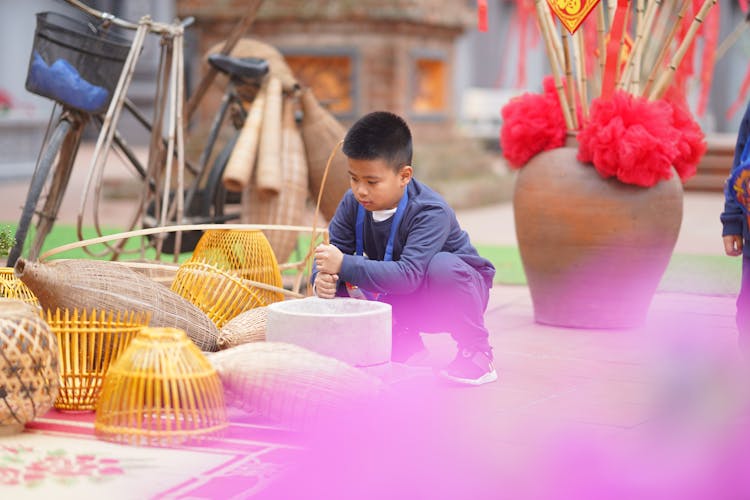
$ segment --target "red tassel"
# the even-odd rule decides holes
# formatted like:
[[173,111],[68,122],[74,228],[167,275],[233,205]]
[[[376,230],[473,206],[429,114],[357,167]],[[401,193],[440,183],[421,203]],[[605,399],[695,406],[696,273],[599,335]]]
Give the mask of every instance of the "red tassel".
[[625,28],[625,25],[629,3],[627,0],[618,0],[616,9],[610,33],[610,39],[606,48],[606,60],[602,87],[601,98],[605,100],[610,99],[614,92],[618,66],[620,60],[621,44]]
[[730,107],[727,111],[726,115],[727,119],[731,118],[741,107],[744,103],[747,95],[750,90],[750,65],[747,72],[741,85],[740,90],[738,97],[735,101]]
[[478,14],[478,31],[483,32],[488,32],[488,13],[487,0],[478,0],[477,4]]
[[748,1],[746,0],[739,0],[739,2],[742,12],[747,12],[748,10]]

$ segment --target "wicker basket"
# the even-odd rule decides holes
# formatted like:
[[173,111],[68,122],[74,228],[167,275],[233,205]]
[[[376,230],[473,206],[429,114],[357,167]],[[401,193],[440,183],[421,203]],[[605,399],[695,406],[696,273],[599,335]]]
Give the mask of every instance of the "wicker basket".
[[181,330],[170,328],[144,328],[122,355],[111,367],[105,379],[97,408],[95,422],[95,434],[101,439],[122,443],[141,445],[169,446],[205,437],[222,431],[228,425],[221,382],[216,371],[205,357]]
[[226,391],[227,404],[241,409],[256,418],[298,429],[307,430],[321,423],[323,419],[354,408],[359,404],[366,402],[379,395],[384,388],[384,384],[379,380],[343,362],[291,344],[267,342],[254,342],[209,355],[209,359],[218,372]]
[[241,313],[225,324],[221,329],[217,343],[220,350],[226,349],[247,343],[265,341],[267,311],[267,307],[257,307],[248,311]]
[[283,300],[281,276],[275,256],[263,233],[258,231],[220,230],[206,232],[199,242],[191,259],[180,266],[172,286],[172,290],[200,308],[219,327],[237,315],[252,308]]
[[58,392],[58,367],[57,344],[55,336],[40,315],[37,307],[16,299],[0,299],[0,402],[0,435],[21,431],[25,423],[43,414],[52,407]]
[[150,325],[158,327],[173,327],[183,329],[198,347],[206,351],[216,350],[218,330],[214,324],[200,309],[162,285],[118,263],[93,260],[62,260],[45,263],[31,262],[19,258],[15,270],[17,275],[36,295],[44,309],[61,309],[131,311],[142,311],[151,313]]
[[17,299],[30,304],[39,306],[39,302],[31,290],[19,279],[14,274],[13,268],[7,267],[0,267],[0,298]]
[[61,310],[46,310],[47,322],[56,335],[59,349],[60,381],[60,391],[54,405],[57,409],[71,411],[94,411],[101,390],[103,379],[112,362],[116,360],[142,328],[148,325],[149,317],[147,313],[130,312]]

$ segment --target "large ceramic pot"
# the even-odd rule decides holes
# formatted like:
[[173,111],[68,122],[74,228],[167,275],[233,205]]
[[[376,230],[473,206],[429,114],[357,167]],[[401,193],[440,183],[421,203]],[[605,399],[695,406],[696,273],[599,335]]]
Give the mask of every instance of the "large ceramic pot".
[[539,323],[568,327],[591,328],[626,328],[638,326],[644,322],[655,290],[665,270],[677,239],[681,223],[683,190],[677,175],[650,188],[627,185],[613,179],[603,179],[592,166],[576,161],[577,148],[563,147],[538,154],[519,171],[513,201],[518,244],[533,302],[535,319]]

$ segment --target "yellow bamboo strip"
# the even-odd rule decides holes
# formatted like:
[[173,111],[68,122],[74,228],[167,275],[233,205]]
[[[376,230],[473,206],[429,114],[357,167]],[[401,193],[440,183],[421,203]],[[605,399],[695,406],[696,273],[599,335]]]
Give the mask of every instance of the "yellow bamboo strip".
[[663,41],[659,54],[654,62],[650,73],[641,95],[648,95],[652,87],[656,77],[656,75],[660,70],[665,57],[668,52],[669,47],[674,39],[688,8],[692,4],[692,0],[683,0],[682,5],[678,13],[676,21],[672,23],[672,27],[670,32]]
[[575,57],[577,64],[577,78],[581,107],[582,119],[585,123],[588,117],[588,83],[586,71],[586,56],[582,31],[578,30],[573,36],[573,46]]
[[571,40],[566,29],[562,29],[562,45],[563,49],[565,73],[567,86],[566,89],[567,103],[573,126],[576,131],[579,127],[575,108],[576,100],[576,92],[578,87],[575,83],[573,77],[570,46]]

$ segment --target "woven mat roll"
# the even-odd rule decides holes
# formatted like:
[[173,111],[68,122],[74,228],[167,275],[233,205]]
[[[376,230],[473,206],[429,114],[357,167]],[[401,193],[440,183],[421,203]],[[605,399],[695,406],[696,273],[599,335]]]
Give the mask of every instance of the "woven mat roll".
[[294,345],[281,343],[254,342],[209,355],[209,359],[218,372],[224,386],[227,405],[238,407],[254,416],[297,429],[310,429],[327,417],[349,410],[378,396],[384,388],[382,382],[347,364]]
[[255,183],[262,196],[267,198],[277,196],[282,189],[282,166],[281,161],[282,137],[282,92],[280,80],[273,76],[269,78],[266,93],[260,139],[258,149],[257,165],[255,171]]
[[[241,223],[284,225],[303,225],[308,185],[308,169],[304,146],[301,136],[294,119],[294,98],[288,97],[283,103],[281,164],[282,168],[282,188],[277,197],[261,197],[256,186],[252,184],[243,192],[241,218]],[[276,256],[278,262],[286,262],[297,244],[298,232],[273,230],[265,233],[268,240]]]
[[64,260],[45,263],[30,262],[20,258],[15,267],[16,275],[33,291],[44,309],[69,309],[128,310],[151,313],[151,327],[172,327],[184,330],[192,341],[203,351],[216,351],[217,347],[218,330],[212,322],[200,309],[167,288],[124,266],[113,262],[90,260]]
[[240,192],[250,184],[257,158],[259,141],[266,96],[265,86],[258,94],[251,105],[244,123],[240,131],[236,142],[222,176],[222,181],[226,189],[233,192]]
[[[310,196],[317,201],[328,158],[333,150],[346,134],[344,127],[326,110],[320,105],[310,89],[303,90],[301,100],[303,115],[301,128],[308,164]],[[327,178],[320,209],[325,218],[330,220],[343,196],[349,188],[348,165],[344,154],[339,150],[334,157]]]
[[265,341],[267,311],[267,307],[256,307],[256,308],[246,311],[236,316],[224,325],[220,330],[219,337],[217,343],[220,350],[228,349],[240,345],[253,342],[260,342]]

